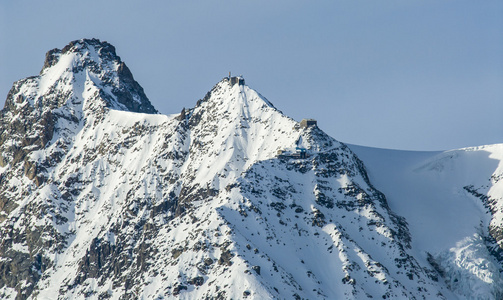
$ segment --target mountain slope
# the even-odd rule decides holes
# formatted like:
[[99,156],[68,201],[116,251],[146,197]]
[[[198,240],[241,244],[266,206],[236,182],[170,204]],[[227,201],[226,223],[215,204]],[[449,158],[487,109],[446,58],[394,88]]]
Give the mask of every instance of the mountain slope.
[[470,299],[499,299],[503,297],[502,219],[503,184],[500,179],[503,173],[503,145],[500,144],[440,152],[419,152],[375,149],[358,146],[350,146],[364,162],[368,169],[370,178],[380,190],[386,194],[392,209],[406,218],[413,240],[412,245],[418,259],[429,260],[437,267],[447,283],[461,298],[466,297]]
[[[135,299],[139,298],[252,299],[359,299],[364,298],[455,299],[457,289],[440,277],[446,272],[439,255],[427,260],[415,245],[415,232],[411,235],[406,220],[391,209],[384,194],[375,188],[362,162],[347,146],[328,136],[316,126],[302,126],[276,109],[269,101],[235,77],[222,79],[195,106],[175,115],[158,115],[111,45],[97,40],[78,40],[60,50],[49,51],[41,75],[16,82],[0,115],[0,233],[0,297],[24,299],[85,298]],[[471,194],[483,193],[482,186],[473,185]],[[497,211],[498,199],[487,201]]]

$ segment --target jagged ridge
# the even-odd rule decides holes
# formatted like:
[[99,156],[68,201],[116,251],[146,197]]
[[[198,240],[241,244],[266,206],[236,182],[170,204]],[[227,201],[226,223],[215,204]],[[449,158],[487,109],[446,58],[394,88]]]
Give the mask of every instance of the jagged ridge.
[[[139,87],[109,44],[93,40],[80,40],[60,50],[50,50],[40,76],[19,81],[14,85],[0,119],[0,126],[6,130],[1,139],[0,192],[1,228],[0,293],[1,297],[34,298],[88,298],[153,298],[181,296],[202,299],[247,298],[395,298],[440,298],[451,295],[443,283],[437,282],[439,274],[430,265],[423,265],[412,256],[407,222],[389,209],[385,196],[373,187],[362,163],[348,147],[328,136],[317,127],[302,128],[242,81],[224,78],[193,108],[185,109],[176,117],[136,112],[155,112]],[[277,157],[278,150],[306,148],[307,158]],[[36,123],[30,128],[23,127],[43,115],[51,125]],[[22,141],[28,136],[38,136],[42,131],[51,134],[40,139]]]

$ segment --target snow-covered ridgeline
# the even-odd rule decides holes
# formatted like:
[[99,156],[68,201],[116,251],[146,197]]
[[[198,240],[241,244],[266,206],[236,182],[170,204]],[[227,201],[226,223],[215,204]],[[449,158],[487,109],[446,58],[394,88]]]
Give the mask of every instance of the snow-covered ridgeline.
[[[497,236],[501,194],[499,165],[487,184],[482,179],[495,162],[471,157],[458,162],[468,152],[412,155],[396,150],[390,157],[374,149],[354,148],[367,166],[345,145],[328,136],[316,126],[304,127],[282,113],[240,78],[224,78],[194,107],[172,116],[156,115],[145,95],[111,45],[94,40],[81,40],[48,52],[42,74],[15,83],[0,117],[0,196],[1,258],[0,297],[50,299],[57,295],[63,298],[235,298],[258,299],[287,298],[327,299],[352,298],[442,298],[473,297],[498,298],[498,263],[486,230],[491,219],[492,236]],[[418,213],[429,215],[434,223],[439,216],[452,221],[450,199],[437,199],[450,186],[463,200],[453,209],[467,219],[466,226],[448,224],[439,232]],[[306,157],[278,155],[278,150],[307,148]],[[452,177],[471,168],[479,168],[469,177]],[[395,168],[385,168],[391,157]],[[474,235],[472,223],[477,225],[479,235]],[[492,159],[501,163],[500,153]],[[476,208],[475,216],[467,211]],[[493,211],[492,220],[486,209]]]

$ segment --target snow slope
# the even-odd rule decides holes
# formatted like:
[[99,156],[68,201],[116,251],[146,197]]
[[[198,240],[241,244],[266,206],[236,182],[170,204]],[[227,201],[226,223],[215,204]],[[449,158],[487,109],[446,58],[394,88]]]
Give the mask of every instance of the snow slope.
[[[365,166],[349,147],[327,135],[317,126],[304,127],[281,112],[240,78],[223,78],[193,107],[168,116],[158,114],[110,44],[93,39],[74,41],[62,49],[48,52],[42,74],[15,82],[0,116],[0,297],[7,299],[263,299],[415,299],[500,298],[501,203],[501,168],[481,158],[481,152],[462,150],[451,153],[403,153],[353,147],[368,165],[370,178]],[[279,154],[278,150],[294,151],[297,147],[306,149],[306,157]],[[499,162],[500,148],[493,146],[491,154]],[[466,224],[453,224],[457,217],[466,218]],[[464,173],[472,167],[478,171],[471,177]],[[439,224],[438,217],[449,221]],[[420,213],[429,217],[427,224]]]
[[492,145],[441,152],[421,152],[378,149],[353,145],[349,146],[364,162],[373,184],[386,195],[391,209],[407,219],[412,238],[412,246],[418,259],[427,260],[430,253],[444,274],[446,282],[461,298],[472,299],[499,299],[503,297],[502,267],[501,252],[495,244],[503,245],[501,239],[503,184],[500,179],[503,173],[503,144]]

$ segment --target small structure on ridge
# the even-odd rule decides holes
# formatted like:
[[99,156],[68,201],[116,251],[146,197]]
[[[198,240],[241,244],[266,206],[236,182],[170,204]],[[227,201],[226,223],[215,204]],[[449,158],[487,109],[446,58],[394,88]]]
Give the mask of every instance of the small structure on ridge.
[[231,76],[231,72],[229,72],[229,76],[225,78],[230,84],[232,86],[236,84],[240,85],[244,85],[245,83],[245,81],[242,75],[233,77]]
[[314,119],[303,119],[300,123],[300,128],[301,128],[305,129],[309,127],[317,127],[317,121]]
[[280,158],[287,158],[300,159],[304,159],[308,157],[307,151],[308,150],[302,147],[296,147],[294,151],[290,149],[278,150],[277,152],[277,156]]

